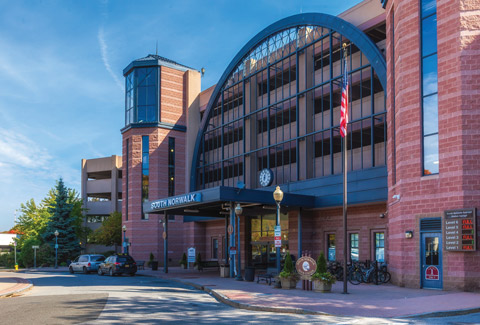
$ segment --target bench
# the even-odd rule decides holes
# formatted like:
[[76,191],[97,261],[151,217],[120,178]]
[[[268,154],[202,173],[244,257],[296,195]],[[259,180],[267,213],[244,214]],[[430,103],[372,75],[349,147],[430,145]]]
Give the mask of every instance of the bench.
[[219,264],[217,260],[213,260],[209,261],[202,261],[198,267],[199,272],[200,271],[203,271],[203,269],[208,268],[215,268],[219,269]]
[[144,270],[145,261],[138,261],[136,262],[137,266],[138,271],[140,268]]
[[260,281],[265,281],[266,284],[271,285],[273,281],[274,283],[275,281],[275,277],[277,276],[277,272],[276,268],[267,268],[266,272],[265,273],[261,273],[257,275],[257,283],[260,283]]

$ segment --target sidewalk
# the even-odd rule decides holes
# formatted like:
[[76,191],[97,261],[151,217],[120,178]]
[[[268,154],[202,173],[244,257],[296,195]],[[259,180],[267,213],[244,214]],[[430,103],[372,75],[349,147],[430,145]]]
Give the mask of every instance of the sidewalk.
[[219,278],[219,271],[206,271],[186,270],[176,267],[170,267],[168,274],[163,273],[163,268],[153,272],[149,269],[139,270],[137,274],[167,279],[190,285],[210,293],[221,301],[237,308],[288,313],[298,313],[327,314],[339,316],[396,317],[421,316],[445,316],[468,312],[480,312],[480,293],[452,292],[433,290],[401,288],[390,284],[378,285],[363,284],[355,286],[348,283],[348,295],[343,294],[343,282],[338,282],[332,286],[332,293],[319,293],[311,291],[302,291],[300,281],[295,290],[276,289],[263,283],[240,281],[228,278]]
[[4,277],[0,276],[0,298],[9,296],[23,291],[31,288],[34,285],[28,280],[16,277]]

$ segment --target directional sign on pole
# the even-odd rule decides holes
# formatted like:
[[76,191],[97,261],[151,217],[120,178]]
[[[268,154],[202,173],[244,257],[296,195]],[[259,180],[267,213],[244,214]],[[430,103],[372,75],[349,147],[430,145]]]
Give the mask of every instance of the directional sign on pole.
[[235,255],[237,254],[237,250],[236,246],[232,246],[231,248],[230,246],[230,253],[231,255]]
[[280,236],[281,236],[281,226],[275,226],[274,231],[274,235],[275,237]]
[[32,245],[32,249],[39,249],[39,246],[38,245],[34,245],[33,247]]
[[275,226],[274,231],[275,247],[281,247],[281,228],[278,224],[278,226]]

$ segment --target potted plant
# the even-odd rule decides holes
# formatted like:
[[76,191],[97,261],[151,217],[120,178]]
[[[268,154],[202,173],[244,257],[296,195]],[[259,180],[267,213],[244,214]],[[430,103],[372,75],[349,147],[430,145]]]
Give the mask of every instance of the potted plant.
[[198,270],[202,270],[202,266],[201,263],[202,265],[201,255],[199,252],[196,257],[196,259],[194,263],[194,268]]
[[325,257],[322,251],[317,261],[317,268],[315,273],[311,277],[312,282],[313,280],[314,286],[314,290],[317,292],[330,292],[332,286],[336,281],[336,277],[327,271],[327,265]]
[[297,273],[295,272],[292,260],[290,255],[287,251],[287,254],[285,260],[285,264],[283,269],[278,276],[281,282],[281,287],[284,289],[293,289],[295,288],[299,278]]
[[186,269],[187,267],[187,260],[186,253],[183,253],[182,259],[179,262],[180,266],[183,266],[183,269]]
[[154,271],[158,270],[158,263],[159,265],[158,261],[156,261],[155,262],[154,257],[153,253],[150,253],[150,258],[149,263],[153,271],[154,269]]

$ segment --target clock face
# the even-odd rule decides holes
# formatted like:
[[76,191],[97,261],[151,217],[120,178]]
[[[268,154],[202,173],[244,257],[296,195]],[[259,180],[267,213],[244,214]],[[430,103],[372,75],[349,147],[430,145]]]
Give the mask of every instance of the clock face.
[[261,186],[266,187],[271,185],[273,181],[273,173],[270,169],[266,168],[260,172],[259,178],[259,182]]

